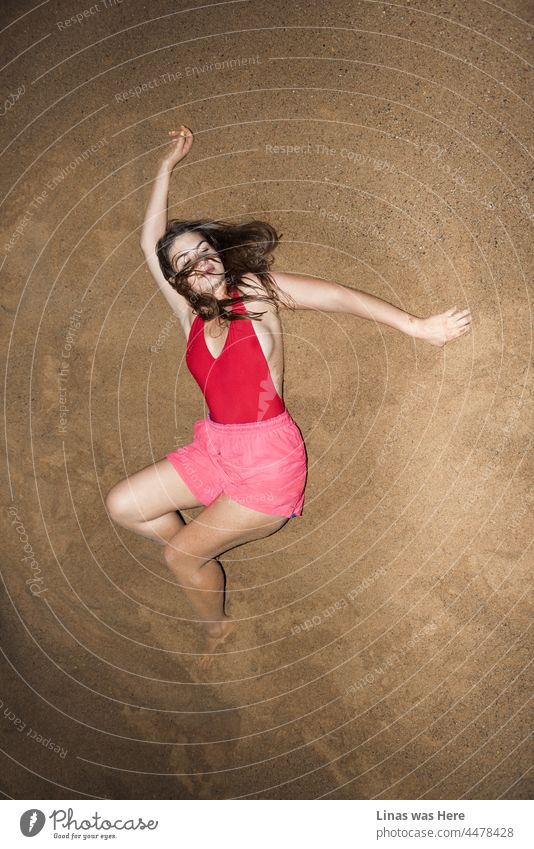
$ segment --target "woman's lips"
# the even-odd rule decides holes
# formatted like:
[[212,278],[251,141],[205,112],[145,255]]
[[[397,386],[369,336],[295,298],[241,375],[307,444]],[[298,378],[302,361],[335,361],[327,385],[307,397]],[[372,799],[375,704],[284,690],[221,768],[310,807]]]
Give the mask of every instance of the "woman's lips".
[[215,269],[213,265],[214,264],[208,263],[206,265],[202,266],[203,265],[198,265],[196,269],[198,273],[202,274],[207,273],[212,273]]
[[220,272],[217,266],[210,262],[205,265],[197,265],[195,272],[197,276],[203,277],[210,281],[212,277],[216,276],[220,276]]

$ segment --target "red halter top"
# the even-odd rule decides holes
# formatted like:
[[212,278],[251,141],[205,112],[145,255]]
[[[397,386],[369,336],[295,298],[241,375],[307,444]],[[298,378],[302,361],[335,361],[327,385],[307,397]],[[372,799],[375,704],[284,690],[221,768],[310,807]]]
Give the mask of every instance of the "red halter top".
[[[210,418],[215,422],[229,424],[263,421],[278,415],[286,409],[273,383],[268,364],[251,319],[229,321],[228,334],[221,354],[215,358],[208,349],[204,334],[204,322],[198,314],[193,321],[187,344],[186,361],[189,370],[201,389],[209,409]],[[241,299],[232,305],[232,311],[247,312]],[[238,295],[238,291],[234,289],[231,297]]]

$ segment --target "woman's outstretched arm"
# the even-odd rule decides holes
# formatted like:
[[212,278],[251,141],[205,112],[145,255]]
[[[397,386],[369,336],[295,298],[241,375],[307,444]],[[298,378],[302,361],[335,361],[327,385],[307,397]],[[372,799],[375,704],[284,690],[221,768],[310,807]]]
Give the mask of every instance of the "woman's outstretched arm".
[[471,315],[469,309],[461,311],[454,307],[441,314],[423,318],[414,316],[375,296],[366,292],[350,288],[332,281],[327,281],[320,278],[292,273],[270,272],[278,287],[293,299],[298,308],[347,313],[385,324],[410,336],[421,339],[442,348],[446,343],[468,331],[471,324]]
[[189,128],[183,127],[178,131],[171,131],[169,147],[161,160],[154,180],[141,231],[140,243],[148,268],[170,306],[181,321],[192,312],[187,300],[173,289],[162,273],[155,250],[157,241],[163,236],[167,228],[168,216],[167,210],[170,179],[175,165],[188,154],[193,142],[193,136]]

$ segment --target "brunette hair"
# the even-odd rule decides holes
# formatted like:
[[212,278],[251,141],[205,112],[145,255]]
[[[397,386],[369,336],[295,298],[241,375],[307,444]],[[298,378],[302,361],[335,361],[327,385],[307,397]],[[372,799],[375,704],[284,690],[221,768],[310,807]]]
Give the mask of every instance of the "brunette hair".
[[[220,299],[209,293],[198,293],[192,289],[188,279],[199,259],[190,259],[179,272],[172,266],[170,254],[172,243],[176,237],[190,231],[197,232],[202,235],[223,263],[227,292],[237,288],[242,301],[266,301],[274,303],[277,311],[281,303],[290,308],[294,306],[291,298],[282,293],[268,271],[274,261],[273,253],[281,238],[270,224],[257,220],[237,224],[221,221],[201,220],[173,220],[169,222],[166,232],[156,243],[156,252],[162,273],[174,289],[188,301],[194,311],[205,321],[218,317],[230,320],[261,319],[263,312],[248,311],[244,313],[232,312],[232,305],[238,299],[231,297]],[[243,278],[247,272],[258,276],[261,286],[253,286],[252,280],[246,284]],[[255,294],[245,294],[244,286],[253,288]]]

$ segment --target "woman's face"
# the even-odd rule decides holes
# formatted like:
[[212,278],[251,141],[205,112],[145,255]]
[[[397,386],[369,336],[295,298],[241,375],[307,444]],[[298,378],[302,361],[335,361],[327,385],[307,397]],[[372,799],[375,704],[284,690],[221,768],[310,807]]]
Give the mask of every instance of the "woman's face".
[[223,296],[223,291],[215,292],[225,282],[224,265],[215,250],[201,233],[197,231],[189,231],[176,237],[170,248],[169,255],[172,266],[175,271],[180,271],[188,261],[193,261],[195,265],[187,280],[194,291],[200,293],[208,293]]

